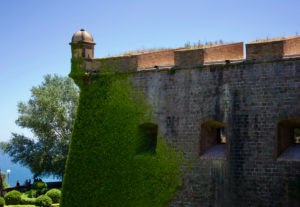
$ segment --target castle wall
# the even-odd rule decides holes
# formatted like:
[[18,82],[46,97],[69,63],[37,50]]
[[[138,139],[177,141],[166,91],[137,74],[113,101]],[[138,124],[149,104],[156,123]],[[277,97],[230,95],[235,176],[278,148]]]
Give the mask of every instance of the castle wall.
[[[171,207],[187,206],[198,207],[236,207],[259,206],[270,207],[284,206],[293,207],[300,206],[300,200],[296,198],[295,194],[300,193],[300,159],[277,159],[290,146],[294,145],[293,140],[287,138],[292,136],[293,132],[286,127],[280,128],[279,123],[286,120],[300,120],[300,59],[295,57],[287,59],[286,55],[300,55],[300,37],[294,37],[269,41],[257,41],[246,45],[246,60],[243,60],[243,43],[232,43],[208,48],[185,50],[167,50],[135,55],[86,60],[84,66],[87,71],[98,72],[105,68],[113,68],[123,72],[132,72],[132,79],[135,85],[144,91],[150,102],[154,103],[154,113],[160,130],[165,139],[172,141],[176,149],[183,151],[186,159],[193,161],[190,170],[183,175],[183,184],[181,192],[172,200]],[[216,144],[216,140],[206,139],[205,134],[201,128],[203,124],[211,121],[224,123],[227,142],[225,146],[225,156],[220,159],[209,157],[204,158],[200,155],[208,149],[202,143],[209,146]],[[217,131],[211,131],[209,137],[214,137]],[[225,60],[240,60],[235,63],[225,62]],[[159,67],[153,68],[155,66],[170,66],[163,69]],[[296,121],[297,127],[300,128],[300,121]]]
[[[190,69],[179,69],[172,73],[167,70],[158,70],[146,72],[135,73],[133,79],[136,86],[143,89],[150,100],[155,103],[155,114],[159,128],[166,139],[172,141],[177,149],[183,150],[186,159],[194,161],[190,170],[185,174],[183,190],[175,198],[170,206],[174,207],[185,206],[218,206],[222,207],[227,206],[299,206],[300,202],[290,195],[295,191],[290,184],[299,179],[300,171],[300,161],[278,161],[276,155],[276,126],[281,120],[292,119],[300,119],[300,60],[290,60],[267,63],[243,64],[230,65],[226,67],[215,65]],[[204,160],[199,158],[200,128],[202,123],[214,120],[225,123],[227,140],[226,149],[227,156],[225,160],[218,160],[214,159]]]

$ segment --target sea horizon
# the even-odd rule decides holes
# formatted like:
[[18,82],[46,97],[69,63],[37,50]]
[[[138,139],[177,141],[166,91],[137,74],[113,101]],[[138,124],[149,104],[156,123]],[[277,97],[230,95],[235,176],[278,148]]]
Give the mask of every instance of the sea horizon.
[[[10,187],[16,186],[17,181],[19,180],[20,184],[23,185],[24,184],[26,180],[30,179],[32,184],[33,182],[33,174],[28,167],[23,166],[17,163],[18,164],[16,164],[12,162],[10,157],[1,150],[0,151],[0,168],[2,173],[7,174],[7,170],[10,170],[9,181],[8,180],[8,176],[6,176],[5,182],[9,184],[9,188]],[[61,181],[61,179],[58,179],[54,177],[50,176],[51,177],[41,177],[41,179],[45,182],[50,182]]]

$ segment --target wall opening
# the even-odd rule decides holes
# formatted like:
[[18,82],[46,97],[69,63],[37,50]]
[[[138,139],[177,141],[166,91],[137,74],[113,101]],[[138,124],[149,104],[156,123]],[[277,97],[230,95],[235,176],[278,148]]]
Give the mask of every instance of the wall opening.
[[138,150],[138,153],[150,153],[155,154],[156,147],[157,145],[158,127],[156,124],[150,123],[145,123],[139,126],[139,132],[142,137],[142,141]]
[[200,125],[200,129],[199,148],[199,155],[201,159],[226,159],[226,127],[224,123],[217,121],[209,121]]
[[300,161],[300,120],[285,120],[280,122],[279,122],[277,126],[277,144],[276,149],[277,147],[276,154],[278,160],[293,160]]
[[294,143],[296,144],[300,144],[300,127],[296,127],[295,129],[294,127]]

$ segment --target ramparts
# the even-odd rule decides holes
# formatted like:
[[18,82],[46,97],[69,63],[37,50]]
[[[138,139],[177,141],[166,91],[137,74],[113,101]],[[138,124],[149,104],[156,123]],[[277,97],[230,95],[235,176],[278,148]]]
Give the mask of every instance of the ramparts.
[[178,67],[196,65],[201,65],[221,63],[227,63],[246,60],[246,61],[253,60],[258,60],[280,58],[300,55],[300,36],[289,37],[270,39],[257,40],[246,44],[246,57],[244,60],[244,42],[239,42],[216,45],[208,47],[193,49],[184,49],[180,48],[174,49],[165,49],[157,51],[145,53],[128,55],[123,55],[103,58],[87,59],[86,64],[86,69],[89,71],[101,71],[104,67],[113,68],[123,72],[130,72],[161,67],[171,67],[175,66]]
[[247,59],[256,59],[275,58],[279,58],[292,55],[300,54],[300,36],[294,36],[290,37],[286,37],[280,38],[268,39],[253,41],[247,44],[246,47]]
[[239,42],[237,43],[232,43],[213,46],[211,47],[195,49],[189,49],[179,50],[175,51],[175,64],[176,66],[197,65],[206,64],[204,63],[223,61],[223,62],[227,60],[238,60],[243,59],[244,55],[243,54],[243,42]]
[[[271,207],[284,206],[293,207],[300,206],[300,200],[298,196],[300,191],[300,151],[299,136],[294,132],[300,129],[300,36],[279,39],[251,42],[246,45],[246,59],[243,54],[243,43],[232,43],[206,48],[186,50],[180,49],[166,50],[143,54],[95,59],[85,59],[83,67],[87,70],[86,76],[93,78],[93,72],[99,72],[105,67],[113,67],[123,72],[132,72],[131,80],[135,86],[143,91],[154,107],[155,124],[165,139],[172,142],[176,149],[183,150],[185,158],[193,161],[190,170],[183,175],[183,181],[180,193],[173,198],[170,207],[188,206],[221,207],[245,207],[250,206],[257,207],[262,206]],[[83,97],[81,105],[85,103]]]

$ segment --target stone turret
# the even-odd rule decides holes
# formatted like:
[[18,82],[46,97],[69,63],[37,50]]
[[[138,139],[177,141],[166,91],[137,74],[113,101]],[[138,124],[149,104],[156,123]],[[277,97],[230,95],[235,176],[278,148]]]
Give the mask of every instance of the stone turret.
[[81,31],[78,31],[73,35],[71,43],[70,42],[72,53],[72,58],[77,58],[82,57],[86,59],[93,59],[94,57],[94,47],[95,43],[93,39],[92,35],[83,29],[79,30]]

